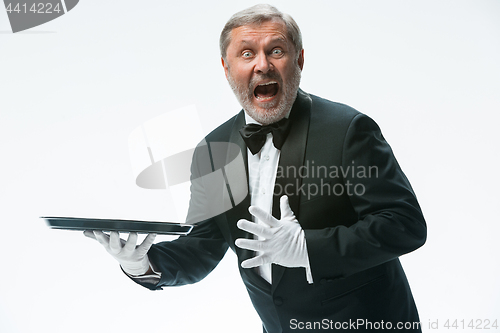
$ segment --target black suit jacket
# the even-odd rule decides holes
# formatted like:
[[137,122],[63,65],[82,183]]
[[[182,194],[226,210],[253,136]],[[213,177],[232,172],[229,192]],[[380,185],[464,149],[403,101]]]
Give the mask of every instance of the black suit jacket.
[[[292,128],[281,152],[272,213],[279,218],[279,194],[287,194],[292,209],[305,232],[308,253],[314,284],[307,284],[304,268],[287,268],[272,264],[272,286],[264,280],[252,269],[244,269],[239,266],[241,275],[253,303],[263,323],[265,332],[320,331],[327,329],[354,329],[353,322],[360,331],[380,330],[381,325],[396,327],[400,321],[407,329],[411,323],[420,321],[406,277],[397,257],[421,247],[426,238],[426,224],[412,189],[375,122],[368,117],[347,106],[322,99],[300,90],[291,112]],[[236,222],[241,218],[252,219],[247,210],[251,201],[248,196],[234,208],[197,224],[191,233],[174,241],[155,244],[148,253],[150,259],[163,274],[158,285],[141,284],[151,289],[194,283],[202,279],[215,268],[229,247],[237,254],[239,264],[255,254],[234,246],[235,239],[251,236],[236,227]],[[246,147],[237,131],[246,123],[241,112],[206,136],[206,142],[232,142],[240,147],[246,161]],[[210,154],[209,150],[200,150],[193,159],[192,174],[199,176],[201,155]],[[192,191],[191,205],[196,207],[196,196],[211,190],[198,188]],[[408,332],[420,332],[414,323]],[[247,179],[242,170],[241,179]]]

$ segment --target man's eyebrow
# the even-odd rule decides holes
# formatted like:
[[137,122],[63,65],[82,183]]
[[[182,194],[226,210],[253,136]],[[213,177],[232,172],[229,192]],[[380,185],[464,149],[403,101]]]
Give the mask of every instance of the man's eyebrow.
[[273,39],[272,38],[271,42],[280,42],[285,43],[288,41],[284,38],[280,37],[277,37]]
[[[275,42],[284,43],[286,44],[287,40],[284,38],[280,37],[276,37],[271,40],[271,43],[277,43]],[[250,40],[241,40],[239,44],[241,45],[246,44],[254,44],[254,42]]]

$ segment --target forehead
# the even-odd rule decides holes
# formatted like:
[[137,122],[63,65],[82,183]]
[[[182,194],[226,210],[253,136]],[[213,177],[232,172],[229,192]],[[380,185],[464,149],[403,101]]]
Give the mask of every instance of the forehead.
[[237,47],[237,46],[251,43],[275,41],[280,42],[287,43],[288,41],[286,25],[282,22],[276,21],[267,21],[260,24],[256,24],[246,25],[235,28],[231,31],[231,41],[228,47]]

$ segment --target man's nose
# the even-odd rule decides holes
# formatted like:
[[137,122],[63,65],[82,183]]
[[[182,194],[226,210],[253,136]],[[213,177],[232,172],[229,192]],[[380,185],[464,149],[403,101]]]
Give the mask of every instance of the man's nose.
[[254,69],[255,72],[258,73],[265,74],[271,70],[272,70],[272,65],[269,61],[268,57],[266,55],[262,54],[263,55],[258,55]]

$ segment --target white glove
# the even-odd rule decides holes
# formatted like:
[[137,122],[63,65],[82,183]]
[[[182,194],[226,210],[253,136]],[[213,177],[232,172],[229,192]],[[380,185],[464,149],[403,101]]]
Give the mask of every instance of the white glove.
[[285,267],[306,267],[309,271],[309,262],[306,244],[305,234],[289,205],[287,196],[281,196],[280,201],[281,220],[278,220],[268,213],[257,207],[253,206],[249,207],[249,212],[256,218],[265,223],[265,225],[259,224],[242,219],[238,221],[237,226],[241,229],[264,239],[237,239],[234,244],[243,249],[258,251],[258,255],[242,262],[241,266],[244,268],[251,268],[271,263],[278,264]]
[[145,274],[150,269],[150,263],[147,254],[154,241],[156,234],[149,234],[139,246],[136,246],[138,236],[136,232],[131,232],[126,242],[119,237],[119,232],[115,231],[111,231],[109,236],[101,231],[97,231],[85,230],[84,235],[90,238],[96,239],[101,245],[103,245],[107,252],[117,260],[126,273],[132,276],[139,276]]

